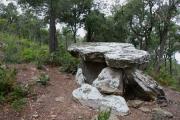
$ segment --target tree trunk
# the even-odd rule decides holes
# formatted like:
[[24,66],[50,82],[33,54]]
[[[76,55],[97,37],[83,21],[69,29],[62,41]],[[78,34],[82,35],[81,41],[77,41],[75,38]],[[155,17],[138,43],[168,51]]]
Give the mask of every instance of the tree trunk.
[[87,34],[86,38],[87,36],[86,40],[87,39],[86,41],[88,42],[92,42],[92,34],[90,26],[89,28],[88,26]]
[[158,58],[156,68],[156,72],[159,73],[162,62],[164,51],[167,39],[168,33],[169,28],[171,19],[174,11],[175,11],[176,5],[178,5],[179,2],[177,0],[176,2],[173,0],[174,1],[170,0],[169,0],[169,4],[167,12],[167,14],[166,18],[164,22],[164,26],[162,30],[159,24],[159,28],[160,44],[160,48],[158,52]]
[[66,34],[65,38],[66,44],[65,42],[66,46],[65,44],[66,47],[66,51],[68,48],[68,43],[67,38],[67,34]]
[[166,60],[164,60],[165,64],[164,63],[165,67],[165,70],[167,70],[167,56],[166,54],[164,59]]
[[161,30],[159,26],[159,35],[160,39],[159,37],[160,43],[159,50],[157,50],[157,55],[156,68],[155,69],[156,73],[159,73],[160,72],[161,64],[163,63],[162,59],[163,61],[163,57],[166,43],[167,39],[168,30],[169,24],[169,20],[166,24],[165,22],[165,25],[162,31]]
[[77,42],[76,38],[77,30],[75,26],[73,33],[73,38],[75,44]]
[[169,61],[169,67],[170,75],[172,75],[172,56],[170,56]]
[[49,52],[52,53],[56,51],[57,51],[58,43],[56,33],[56,24],[55,20],[56,22],[56,17],[55,17],[53,5],[52,0],[51,0],[50,9],[49,13],[50,11],[50,16],[49,14],[50,18],[50,25],[49,38],[50,36],[49,41]]
[[163,36],[160,36],[160,42],[161,40],[160,47],[157,53],[158,53],[157,58],[156,71],[158,74],[160,71],[160,70],[163,58],[165,45],[166,41],[166,35],[168,34],[163,34]]

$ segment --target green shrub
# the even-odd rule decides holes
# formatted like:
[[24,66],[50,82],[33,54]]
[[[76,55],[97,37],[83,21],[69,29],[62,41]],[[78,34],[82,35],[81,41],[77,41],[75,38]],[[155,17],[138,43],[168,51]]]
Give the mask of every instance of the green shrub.
[[43,65],[47,63],[48,55],[48,49],[44,47],[40,47],[42,48],[38,51],[37,52],[36,59],[35,60],[35,64],[38,69],[42,69]]
[[15,83],[15,79],[16,71],[14,70],[4,69],[1,65],[0,68],[0,93],[1,95],[5,95],[12,91]]
[[25,105],[27,100],[25,98],[21,98],[19,99],[15,99],[11,104],[11,105],[15,110],[20,111]]
[[15,42],[9,42],[6,46],[4,51],[5,53],[5,59],[4,57],[5,62],[12,63],[20,63],[21,62],[20,58],[20,54],[19,49],[15,46]]
[[27,92],[24,88],[17,84],[15,80],[16,74],[16,70],[13,69],[13,70],[9,68],[6,68],[2,66],[0,66],[0,104],[7,103],[11,103],[11,104],[13,108],[17,108],[17,110],[21,110],[19,109],[23,107],[21,106],[24,105],[25,102],[23,102],[23,105],[22,102],[25,97],[26,97],[27,93]]
[[161,68],[159,75],[155,76],[155,80],[156,78],[160,83],[164,85],[169,86],[176,83],[174,82],[176,81],[166,70],[162,69]]
[[61,66],[60,70],[64,72],[73,73],[75,73],[77,69],[77,66],[79,62],[76,58],[72,57],[69,53],[66,53],[62,55],[61,58]]
[[3,51],[4,51],[5,55],[5,62],[10,63],[14,63],[31,62],[36,62],[37,59],[41,59],[42,60],[47,59],[48,53],[48,46],[46,45],[40,45],[32,41],[25,39],[21,39],[16,36],[5,34],[7,33],[0,33],[0,40],[4,42],[6,45]]
[[163,66],[161,69],[159,73],[158,74],[156,73],[155,72],[152,66],[150,66],[149,69],[146,70],[146,73],[152,76],[156,81],[162,85],[171,87],[172,88],[176,90],[180,91],[180,84],[179,86],[178,81],[174,76],[170,75],[170,74]]
[[77,59],[73,57],[65,50],[63,46],[60,46],[60,50],[56,52],[52,53],[48,56],[47,63],[50,64],[58,66],[62,66],[60,67],[60,71],[71,73],[75,73],[77,69],[77,66],[79,62],[78,59]]
[[1,93],[0,96],[0,104],[4,103],[5,99],[4,95]]
[[15,63],[30,62],[34,62],[38,69],[41,69],[44,64],[49,64],[59,66],[61,66],[61,71],[73,73],[75,73],[78,62],[78,60],[73,57],[65,50],[63,46],[61,46],[59,47],[59,51],[49,54],[47,45],[41,45],[41,46],[34,42],[26,39],[20,39],[16,36],[10,35],[4,33],[0,33],[0,38],[2,38],[2,41],[5,42],[6,46],[4,52],[5,50],[5,62],[10,63]]
[[22,86],[17,85],[15,86],[14,86],[13,90],[9,95],[9,101],[13,101],[17,99],[21,99],[25,97],[27,94],[26,88],[25,90]]
[[109,120],[111,112],[111,110],[107,111],[104,111],[100,112],[97,118],[99,119],[97,120]]
[[35,63],[37,69],[42,69],[44,64],[44,62],[40,59],[37,58],[36,62]]
[[41,83],[39,84],[46,86],[47,85],[49,80],[50,80],[49,76],[47,74],[43,73],[43,75],[42,73],[37,81],[37,83]]
[[29,62],[33,61],[36,57],[36,52],[35,54],[36,51],[31,48],[27,48],[25,49],[21,52],[21,56],[24,62]]

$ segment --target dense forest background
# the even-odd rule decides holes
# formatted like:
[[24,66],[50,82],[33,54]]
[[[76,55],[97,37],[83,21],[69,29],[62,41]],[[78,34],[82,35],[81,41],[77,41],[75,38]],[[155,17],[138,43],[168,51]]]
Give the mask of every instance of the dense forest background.
[[[132,43],[136,48],[148,51],[151,55],[151,60],[149,65],[145,68],[143,68],[147,73],[152,75],[155,79],[165,85],[171,86],[172,88],[179,89],[180,83],[180,66],[174,58],[174,54],[180,50],[180,27],[178,23],[180,15],[180,0],[128,0],[123,4],[118,0],[111,7],[110,5],[111,14],[106,14],[107,4],[101,1],[85,0],[11,0],[7,6],[2,2],[0,2],[0,39],[2,63],[21,63],[32,62],[39,68],[46,64],[51,64],[61,66],[61,70],[74,73],[78,64],[78,60],[72,57],[67,51],[67,46],[73,43],[88,42],[123,42]],[[77,35],[79,28],[83,28],[86,32],[85,38]],[[60,30],[56,28],[58,23],[61,27],[62,26]]]

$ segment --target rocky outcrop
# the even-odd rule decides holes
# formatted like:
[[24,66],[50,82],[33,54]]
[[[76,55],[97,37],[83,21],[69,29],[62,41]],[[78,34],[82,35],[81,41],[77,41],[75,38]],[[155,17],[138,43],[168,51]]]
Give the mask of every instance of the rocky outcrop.
[[[127,106],[126,102],[123,97],[126,97],[126,99],[135,100],[133,99],[152,100],[157,100],[161,99],[166,100],[164,92],[161,86],[157,85],[159,84],[149,76],[145,74],[141,71],[137,69],[137,66],[141,66],[146,65],[150,58],[149,53],[145,51],[135,49],[133,45],[126,43],[107,43],[99,42],[97,43],[87,43],[75,44],[71,45],[68,49],[71,54],[77,57],[80,57],[81,61],[78,71],[76,75],[76,81],[81,87],[73,91],[73,95],[81,104],[86,105],[90,107],[96,108],[104,106],[108,108],[108,107],[112,108],[113,112],[117,113],[121,115],[127,114],[129,110]],[[140,107],[141,103],[136,101],[132,105],[136,107]]]
[[173,118],[173,114],[167,111],[160,108],[155,108],[151,111],[153,111],[152,116],[152,120],[169,120]]
[[115,94],[122,95],[123,93],[123,83],[122,72],[121,70],[113,69],[109,67],[106,68],[105,67],[99,75],[97,79],[93,82],[93,86],[99,89],[100,91],[101,92],[107,94]]
[[129,109],[124,98],[120,96],[111,95],[109,96],[103,96],[98,90],[98,89],[92,86],[87,84],[83,84],[81,87],[73,91],[73,97],[77,100],[83,105],[84,105],[97,109],[101,107],[110,108],[112,109],[113,113],[115,113],[117,115],[122,115],[120,116],[127,115],[129,111]]

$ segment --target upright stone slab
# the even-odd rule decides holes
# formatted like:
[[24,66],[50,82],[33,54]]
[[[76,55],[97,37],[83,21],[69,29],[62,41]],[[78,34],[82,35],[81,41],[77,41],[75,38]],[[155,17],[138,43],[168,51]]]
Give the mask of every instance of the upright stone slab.
[[82,68],[78,68],[75,78],[76,83],[79,85],[83,85],[85,83],[86,79],[86,78],[83,73],[82,70]]
[[93,86],[97,88],[103,93],[108,94],[112,94],[123,95],[123,79],[122,70],[113,69],[109,67],[105,67],[107,68],[104,68],[97,78],[93,83]]
[[142,72],[144,71],[136,70],[135,71],[131,73],[133,80],[137,83],[144,93],[145,93],[152,99],[164,99],[165,101],[165,94],[161,86],[154,80],[153,79],[153,78],[148,75],[147,75]]

